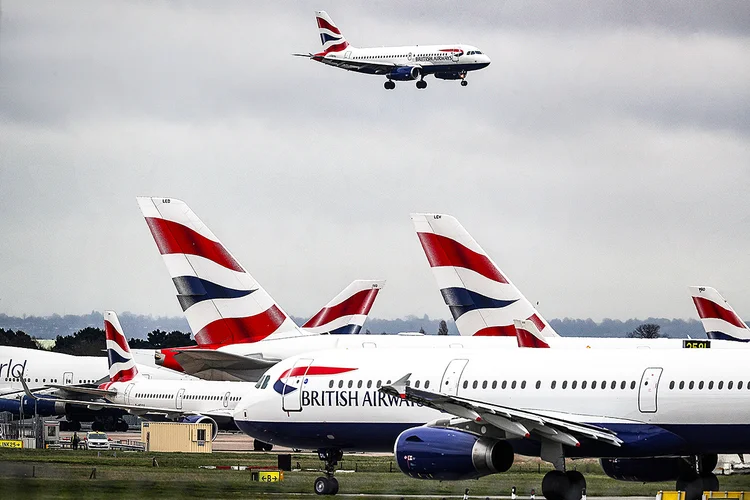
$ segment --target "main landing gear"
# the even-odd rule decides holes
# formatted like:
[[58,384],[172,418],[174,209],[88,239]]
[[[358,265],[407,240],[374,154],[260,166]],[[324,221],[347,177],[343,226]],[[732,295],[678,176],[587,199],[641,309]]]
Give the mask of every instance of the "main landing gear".
[[427,87],[427,83],[426,81],[422,79],[423,80],[417,80],[416,85],[417,89],[424,89]]
[[460,73],[459,74],[461,81],[460,85],[463,87],[465,87],[468,85],[468,81],[466,79],[467,73],[468,72],[464,71]]
[[319,495],[334,495],[338,493],[339,487],[338,480],[334,477],[335,467],[343,456],[343,452],[339,449],[318,449],[318,455],[320,460],[324,461],[325,465],[325,475],[317,478],[314,483],[315,493]]
[[692,457],[686,465],[676,482],[676,490],[681,491],[685,491],[685,500],[701,500],[704,491],[718,491],[720,486],[718,478],[713,473],[718,461],[718,456],[714,454]]
[[556,469],[545,474],[542,481],[542,493],[547,500],[580,500],[585,492],[586,488],[586,482],[584,477],[579,471],[566,471],[564,454],[561,444],[547,441],[542,441],[541,458],[553,464]]
[[395,89],[395,82],[394,82],[391,80],[387,80],[384,84],[384,88],[387,90],[391,90]]
[[267,452],[272,450],[273,449],[273,445],[272,444],[263,442],[256,439],[255,439],[253,443],[253,447],[254,451],[265,451]]

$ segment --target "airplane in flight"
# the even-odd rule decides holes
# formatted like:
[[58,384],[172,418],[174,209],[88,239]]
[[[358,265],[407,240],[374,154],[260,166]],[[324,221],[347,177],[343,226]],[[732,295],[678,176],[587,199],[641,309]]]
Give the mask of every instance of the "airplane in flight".
[[476,71],[487,67],[491,62],[489,57],[476,47],[462,44],[401,46],[393,47],[356,48],[349,43],[327,13],[323,11],[316,11],[316,20],[322,44],[322,52],[292,55],[303,57],[328,65],[351,71],[368,74],[386,76],[385,89],[390,90],[395,89],[395,81],[416,81],[417,89],[425,89],[427,85],[426,76],[430,75],[443,80],[460,80],[463,87],[469,84],[466,78],[469,71]]
[[689,286],[690,293],[707,336],[710,339],[714,339],[745,342],[750,342],[750,329],[721,294],[716,289],[706,286]]
[[413,478],[440,480],[470,479],[509,470],[516,454],[541,457],[556,467],[543,478],[542,489],[547,500],[579,500],[587,483],[581,473],[566,469],[566,458],[600,458],[604,471],[615,479],[645,482],[674,480],[678,490],[687,491],[687,500],[698,500],[703,490],[715,490],[720,486],[713,472],[719,454],[743,453],[750,449],[750,427],[745,417],[750,411],[750,365],[743,349],[573,349],[518,349],[512,352],[496,349],[432,349],[427,357],[423,348],[315,351],[285,359],[268,370],[254,390],[246,394],[235,409],[235,423],[243,432],[261,441],[288,447],[317,450],[327,473],[316,479],[314,487],[318,494],[336,494],[339,485],[333,473],[344,451],[394,452],[399,468]]
[[[115,311],[104,311],[109,380],[97,387],[63,386],[48,383],[47,387],[64,391],[69,397],[59,398],[59,402],[95,409],[104,408],[120,410],[152,420],[175,420],[194,423],[212,423],[214,439],[219,429],[237,430],[233,423],[233,410],[245,392],[254,387],[254,383],[193,380],[163,380],[146,378],[140,372],[130,352],[129,346]],[[34,398],[34,394],[28,389],[27,396]]]
[[453,317],[460,334],[468,336],[517,336],[513,318],[521,317],[533,322],[541,338],[551,348],[682,348],[707,347],[735,349],[749,347],[736,341],[750,339],[750,331],[717,292],[709,287],[689,287],[707,332],[710,340],[669,338],[645,339],[632,338],[560,337],[538,312],[526,317],[528,306],[516,300],[516,288],[506,275],[455,217],[447,214],[429,213],[414,213],[410,217],[441,294]]
[[[458,338],[454,336],[427,336],[409,332],[399,335],[320,335],[325,331],[340,331],[343,320],[348,322],[344,331],[355,333],[360,330],[375,297],[373,291],[383,287],[380,281],[363,281],[343,294],[350,298],[340,302],[337,297],[299,329],[275,301],[235,258],[185,202],[172,197],[138,198],[139,205],[177,290],[178,298],[192,329],[202,346],[163,349],[158,352],[156,364],[211,380],[240,380],[256,382],[263,372],[281,359],[310,350],[336,348],[368,348],[392,346],[493,348],[499,346],[516,347],[514,335],[502,339],[479,336]],[[515,302],[514,308],[498,308],[496,314],[502,324],[511,324],[516,313],[525,317],[539,317],[537,311],[512,283],[507,283],[503,291],[506,297]],[[255,318],[276,318],[271,324]]]

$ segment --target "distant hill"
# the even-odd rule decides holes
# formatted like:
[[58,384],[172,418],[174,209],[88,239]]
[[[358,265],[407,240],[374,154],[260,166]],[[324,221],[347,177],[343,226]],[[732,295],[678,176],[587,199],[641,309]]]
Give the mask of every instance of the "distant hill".
[[[694,319],[690,320],[658,318],[620,320],[606,319],[598,323],[590,319],[579,319],[565,318],[551,320],[550,323],[561,336],[604,337],[622,337],[643,323],[654,323],[660,325],[661,333],[673,338],[705,338],[705,334],[699,321]],[[41,339],[54,339],[57,335],[66,336],[86,327],[103,327],[103,315],[99,312],[93,311],[85,315],[54,315],[42,317],[34,316],[17,317],[0,314],[0,328],[23,331],[33,337]],[[148,332],[159,329],[169,332],[176,330],[188,333],[189,327],[184,317],[156,317],[125,312],[119,315],[126,337],[146,339]],[[425,315],[423,317],[409,316],[405,318],[389,320],[374,318],[368,319],[363,330],[368,330],[373,334],[408,332],[418,332],[422,327],[427,334],[436,334],[440,319],[432,319]],[[452,320],[446,320],[450,335],[458,335],[455,324]],[[302,324],[306,319],[294,317],[298,324]]]

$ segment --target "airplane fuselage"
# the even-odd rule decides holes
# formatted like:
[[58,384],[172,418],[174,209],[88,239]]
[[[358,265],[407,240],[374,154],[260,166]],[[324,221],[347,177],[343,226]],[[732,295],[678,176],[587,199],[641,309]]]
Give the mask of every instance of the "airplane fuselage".
[[[744,349],[736,350],[587,350],[520,349],[513,351],[381,349],[314,352],[286,360],[269,370],[256,389],[249,392],[236,408],[235,423],[246,433],[265,442],[306,449],[333,448],[367,451],[390,451],[400,431],[451,416],[378,392],[378,388],[409,373],[412,387],[451,394],[477,401],[519,409],[610,429],[625,443],[619,447],[591,440],[583,440],[580,447],[565,448],[567,456],[629,457],[710,453],[737,453],[750,450],[750,369]],[[533,438],[512,440],[515,452],[538,456],[540,443]],[[304,371],[308,367],[316,367],[316,373]]]

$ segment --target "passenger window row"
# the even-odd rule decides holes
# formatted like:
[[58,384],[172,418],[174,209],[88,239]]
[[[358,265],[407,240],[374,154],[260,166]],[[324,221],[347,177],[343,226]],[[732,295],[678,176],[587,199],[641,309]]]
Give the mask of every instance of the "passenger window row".
[[[598,388],[605,389],[609,388],[613,390],[619,386],[620,390],[625,390],[629,386],[631,390],[636,388],[636,381],[630,381],[629,385],[627,381],[612,381],[608,384],[607,380],[600,383],[597,381],[591,381],[590,385],[587,381],[571,381],[563,380],[560,385],[560,389],[585,389],[589,387],[594,390]],[[499,386],[503,390],[508,388],[513,389],[519,387],[524,390],[528,384],[525,380],[519,381],[514,380],[512,381],[503,380],[499,385],[497,381],[492,381],[491,385],[487,380],[483,381],[474,380],[471,384],[472,389],[477,389],[481,386],[482,389],[487,389],[489,385],[494,390]],[[556,389],[559,383],[553,380],[550,384],[550,389]],[[468,389],[470,383],[468,380],[464,380],[462,385],[463,389]],[[541,388],[542,382],[538,379],[534,385],[537,390]]]
[[[347,381],[339,380],[337,386],[340,390],[345,387],[351,389],[355,387],[358,389],[364,388],[370,389],[374,386],[379,389],[383,385],[391,385],[391,379],[384,382],[380,380],[374,382],[371,380],[366,381],[360,380],[356,381],[352,380]],[[427,389],[431,386],[429,380],[424,381],[423,389]],[[333,389],[336,384],[334,380],[329,380],[329,388]],[[414,382],[414,388],[420,388],[421,382],[422,381],[418,380]],[[411,385],[410,383],[406,385]]]
[[[714,381],[708,381],[707,385],[704,381],[695,382],[690,380],[687,384],[687,389],[692,390],[696,388],[699,390],[703,390],[705,386],[709,390],[713,390],[715,385]],[[742,380],[735,384],[733,380],[726,383],[726,389],[731,390],[735,388],[740,391],[745,385]],[[669,385],[669,389],[674,390],[676,386],[680,391],[686,388],[686,381],[681,381],[678,383],[675,381],[670,381]],[[724,389],[725,385],[724,381],[718,381],[716,384],[716,389],[720,390]],[[750,381],[748,381],[746,385],[747,389],[750,390]]]
[[[184,395],[183,399],[188,400],[212,400],[216,401],[224,399],[224,396],[195,395]],[[155,394],[137,393],[134,397],[140,398],[163,399],[171,399],[175,397],[174,395],[164,394]],[[231,396],[227,399],[230,401],[239,401],[241,397],[237,396]]]
[[[6,377],[5,376],[4,381],[9,382],[20,382],[22,378],[14,377]],[[50,379],[50,383],[57,383],[58,379]],[[31,382],[31,378],[25,378],[26,383],[27,382]],[[42,379],[42,383],[46,383],[46,378]],[[39,382],[39,378],[33,380],[36,382]],[[88,383],[90,382],[84,381],[82,382],[84,383]],[[81,380],[79,380],[79,383],[81,383]]]

